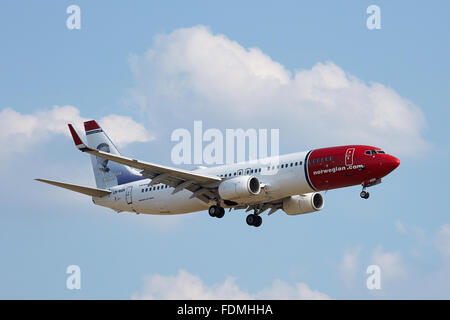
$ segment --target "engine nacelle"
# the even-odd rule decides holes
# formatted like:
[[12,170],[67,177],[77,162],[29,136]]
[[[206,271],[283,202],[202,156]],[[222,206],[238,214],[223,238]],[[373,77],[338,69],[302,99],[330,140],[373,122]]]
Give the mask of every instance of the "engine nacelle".
[[295,195],[283,200],[283,210],[286,214],[290,215],[294,215],[310,213],[312,212],[321,210],[324,206],[324,200],[323,196],[319,193],[307,193],[309,194]]
[[246,198],[253,195],[258,195],[261,190],[261,186],[259,181],[257,177],[251,176],[240,176],[224,181],[219,185],[218,190],[219,194],[222,199],[229,200]]

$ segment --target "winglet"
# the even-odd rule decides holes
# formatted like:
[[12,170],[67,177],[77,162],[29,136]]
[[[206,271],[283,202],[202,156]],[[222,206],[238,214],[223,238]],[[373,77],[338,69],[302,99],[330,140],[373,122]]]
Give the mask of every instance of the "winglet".
[[75,144],[78,149],[84,152],[90,150],[83,142],[73,127],[72,124],[68,124],[69,129]]

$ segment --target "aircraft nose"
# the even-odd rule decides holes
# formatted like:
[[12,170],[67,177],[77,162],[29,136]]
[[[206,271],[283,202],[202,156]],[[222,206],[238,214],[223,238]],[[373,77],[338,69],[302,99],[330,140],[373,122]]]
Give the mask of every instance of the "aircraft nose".
[[391,155],[390,155],[388,160],[388,164],[390,171],[392,171],[397,168],[400,164],[400,160],[397,158]]

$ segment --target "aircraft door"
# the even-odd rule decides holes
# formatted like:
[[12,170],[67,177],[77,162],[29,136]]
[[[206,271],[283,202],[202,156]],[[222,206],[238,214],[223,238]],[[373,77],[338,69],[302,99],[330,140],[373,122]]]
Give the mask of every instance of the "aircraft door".
[[131,203],[132,205],[132,188],[134,187],[130,186],[126,188],[126,192],[125,196],[126,200],[126,203],[130,205]]
[[349,148],[346,150],[345,159],[345,164],[346,166],[350,166],[353,165],[353,160],[354,156],[355,148]]

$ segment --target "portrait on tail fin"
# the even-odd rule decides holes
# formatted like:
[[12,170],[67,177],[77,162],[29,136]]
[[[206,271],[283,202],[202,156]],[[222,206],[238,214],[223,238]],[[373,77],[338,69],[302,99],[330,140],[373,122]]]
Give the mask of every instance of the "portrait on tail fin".
[[[97,167],[99,171],[105,172],[109,172],[110,170],[111,169],[107,166],[109,161],[110,160],[106,159],[100,157],[96,157],[97,163]],[[106,143],[102,143],[97,146],[97,150],[103,151],[109,153],[110,153],[110,148],[108,144]]]
[[[99,157],[95,157],[96,159],[95,164],[96,162],[96,168],[98,173],[106,186],[113,186],[118,184],[118,182],[117,173],[108,166],[110,160]],[[98,145],[96,149],[105,152],[110,153],[111,151],[109,144],[103,142]]]

